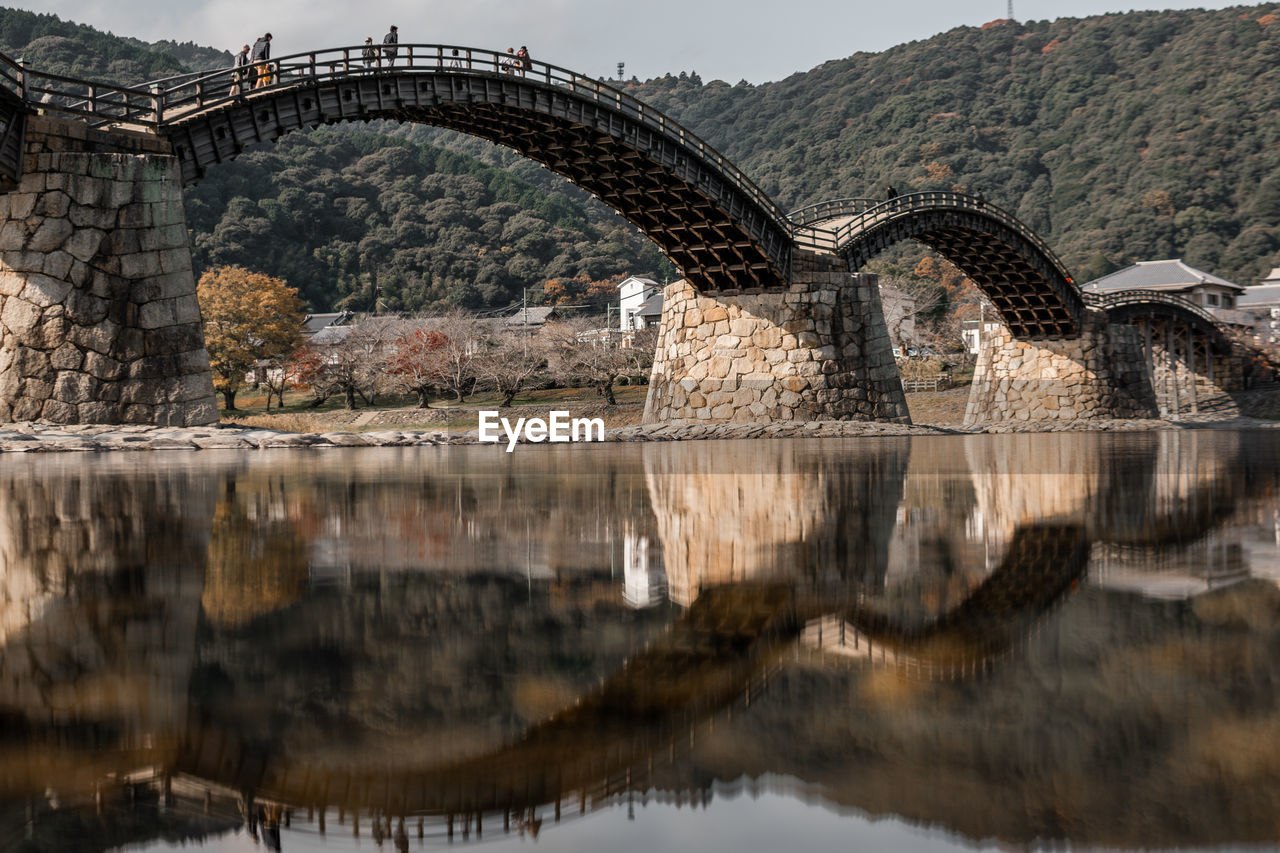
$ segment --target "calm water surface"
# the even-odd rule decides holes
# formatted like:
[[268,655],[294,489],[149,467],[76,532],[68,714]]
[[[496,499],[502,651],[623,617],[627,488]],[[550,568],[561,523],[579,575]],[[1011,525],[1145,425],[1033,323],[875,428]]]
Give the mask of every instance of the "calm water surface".
[[1273,849],[1280,834],[1280,432],[1175,432],[529,447],[507,454],[490,447],[240,453],[0,456],[0,850],[408,850],[448,844],[559,850],[712,850],[1135,848]]

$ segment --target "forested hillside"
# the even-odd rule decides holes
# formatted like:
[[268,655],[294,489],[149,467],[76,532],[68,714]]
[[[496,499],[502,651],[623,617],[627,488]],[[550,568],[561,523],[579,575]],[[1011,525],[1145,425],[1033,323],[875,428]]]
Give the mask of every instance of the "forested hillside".
[[634,270],[657,275],[669,266],[656,247],[620,218],[577,200],[572,186],[546,191],[515,172],[486,165],[471,156],[419,143],[362,132],[324,129],[290,136],[213,170],[186,195],[197,268],[232,263],[278,275],[298,287],[311,306],[371,310],[376,286],[382,309],[414,311],[454,306],[476,309],[500,307],[520,300],[527,286],[530,300],[542,302],[545,279],[579,280],[565,292],[574,301],[586,295],[591,283],[616,278]]
[[151,44],[135,39],[118,37],[87,26],[64,21],[52,14],[39,14],[17,9],[0,8],[0,51],[15,59],[21,58],[30,66],[47,72],[128,85],[187,71],[223,67],[231,65],[232,55],[228,52],[186,43],[167,41]]
[[1129,261],[1181,256],[1194,265],[1249,285],[1280,260],[1280,6],[1266,5],[1215,11],[1146,12],[956,29],[931,39],[828,63],[777,83],[755,86],[665,78],[630,88],[635,95],[668,112],[719,148],[788,208],[830,197],[879,193],[890,182],[900,191],[957,187],[983,190],[989,199],[1013,211],[1051,243],[1081,281]]
[[[890,182],[901,192],[938,188],[979,189],[1041,233],[1082,281],[1132,261],[1181,256],[1194,265],[1248,284],[1280,261],[1280,9],[1266,5],[1215,11],[1142,12],[1049,22],[1001,22],[959,29],[877,54],[857,54],[768,85],[705,83],[689,73],[627,84],[629,91],[660,108],[723,151],[787,208],[835,196],[880,194]],[[430,128],[374,124],[297,134],[213,170],[188,196],[198,264],[242,263],[300,286],[313,309],[370,305],[374,286],[388,308],[498,307],[550,278],[602,279],[628,272],[661,276],[669,271],[650,243],[603,206],[531,162],[491,144]],[[41,67],[132,82],[173,72],[183,61],[217,65],[220,54],[186,45],[145,45],[31,13],[0,10],[0,50],[23,53]]]

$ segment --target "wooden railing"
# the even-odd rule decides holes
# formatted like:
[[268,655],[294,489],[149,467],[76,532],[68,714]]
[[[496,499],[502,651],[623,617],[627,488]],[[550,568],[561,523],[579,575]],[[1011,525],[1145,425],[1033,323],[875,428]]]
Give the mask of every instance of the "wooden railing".
[[34,70],[0,53],[0,85],[26,102],[33,108],[86,119],[92,124],[124,125],[151,128],[156,126],[162,110],[162,103],[158,92],[152,88],[125,87],[88,81]]
[[809,205],[790,212],[787,216],[794,226],[803,227],[847,216],[860,214],[882,202],[878,199],[858,197],[848,197],[828,200]]
[[[602,81],[555,65],[532,60],[522,67],[513,54],[453,45],[399,44],[392,58],[381,45],[367,61],[363,45],[298,53],[245,66],[171,76],[136,87],[105,85],[31,70],[9,58],[0,56],[0,83],[39,109],[83,118],[95,124],[133,126],[158,132],[169,123],[242,99],[253,100],[262,93],[306,85],[382,75],[422,73],[471,75],[486,74],[565,89],[604,105],[679,143],[685,150],[717,169],[726,181],[770,215],[785,231],[787,215],[749,178],[701,138],[638,99]],[[267,81],[260,88],[249,88],[257,78]]]
[[[399,44],[393,58],[379,45],[371,59],[366,59],[364,45],[298,53],[245,66],[169,76],[135,88],[107,85],[35,71],[0,54],[0,84],[30,103],[33,108],[83,118],[96,125],[130,126],[158,132],[169,123],[242,99],[250,101],[265,93],[298,86],[392,74],[420,73],[472,75],[487,74],[560,88],[605,105],[675,141],[685,150],[717,170],[724,180],[770,215],[782,230],[788,230],[787,214],[748,177],[701,138],[638,99],[602,81],[559,66],[533,60],[522,66],[513,54],[455,45]],[[268,81],[259,88],[249,88],[257,78]]]
[[[795,227],[795,238],[798,245],[837,253],[857,235],[883,222],[913,213],[952,210],[978,213],[998,221],[1015,232],[1041,253],[1069,285],[1075,283],[1064,266],[1045,242],[1012,214],[982,198],[951,191],[923,191],[876,202],[864,208],[865,199],[839,199],[802,208],[792,214]],[[806,227],[800,223],[847,217],[837,228]]]

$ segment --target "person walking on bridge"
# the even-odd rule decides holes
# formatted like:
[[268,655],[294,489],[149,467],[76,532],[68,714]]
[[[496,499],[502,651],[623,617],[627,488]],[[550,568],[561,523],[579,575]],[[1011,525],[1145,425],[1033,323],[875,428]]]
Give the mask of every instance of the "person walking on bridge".
[[272,34],[268,32],[254,42],[250,59],[255,64],[250,71],[254,89],[265,87],[270,82],[270,67],[264,63],[270,58],[270,45],[272,38]]
[[898,193],[895,188],[891,185],[887,185],[886,190],[886,200],[892,200],[898,198]]
[[362,55],[366,70],[371,70],[377,64],[379,55],[379,49],[374,45],[372,37],[366,37],[365,44]]
[[388,68],[393,66],[397,55],[398,33],[398,28],[393,24],[383,39],[382,55],[386,58]]
[[528,71],[532,70],[532,62],[531,57],[526,46],[522,45],[518,52],[516,53],[517,63],[521,76],[525,76]]
[[246,43],[235,56],[232,77],[232,85],[228,96],[237,97],[243,95],[247,88],[248,69],[250,50],[250,46]]

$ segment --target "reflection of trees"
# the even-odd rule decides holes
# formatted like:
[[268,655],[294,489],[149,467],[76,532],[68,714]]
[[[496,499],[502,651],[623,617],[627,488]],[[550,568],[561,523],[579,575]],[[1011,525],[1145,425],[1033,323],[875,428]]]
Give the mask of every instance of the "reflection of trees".
[[200,643],[195,693],[207,720],[256,746],[261,754],[348,769],[440,763],[493,748],[568,704],[614,670],[669,620],[666,610],[630,611],[617,598],[611,607],[563,608],[555,604],[550,583],[494,574],[459,577],[421,572],[358,575],[350,586],[314,589],[296,605],[240,625],[215,625]]
[[308,580],[307,548],[288,512],[289,496],[283,480],[278,475],[249,472],[224,480],[222,493],[213,517],[207,569],[202,601],[206,617],[216,624],[230,627],[243,624],[257,616],[291,604],[301,596]]
[[[206,704],[173,770],[290,805],[317,804],[382,815],[475,813],[505,809],[518,810],[555,802],[569,795],[615,784],[615,777],[654,762],[685,751],[701,722],[751,690],[760,673],[776,663],[774,653],[794,635],[789,590],[783,585],[747,584],[716,588],[703,595],[669,629],[623,662],[617,660],[606,675],[579,684],[574,696],[546,720],[525,721],[502,737],[480,731],[487,723],[454,718],[437,743],[426,738],[420,710],[401,709],[398,753],[369,751],[376,743],[363,732],[331,752],[319,743],[302,744],[288,731],[267,740],[250,733],[263,727],[250,720],[231,721]],[[368,726],[369,717],[353,715],[347,726]],[[500,710],[500,703],[485,703],[490,717]],[[287,701],[275,710],[279,715],[298,703]],[[283,672],[274,687],[288,690]],[[591,653],[597,660],[608,652],[603,647]]]
[[598,455],[544,448],[507,454],[490,447],[443,451],[425,467],[418,451],[380,451],[376,464],[352,465],[355,455],[338,454],[282,462],[278,473],[287,479],[286,511],[308,544],[312,573],[320,576],[363,571],[431,570],[450,573],[505,572],[543,576],[559,572],[608,569],[625,520],[646,524],[648,495],[637,471],[639,448],[622,446]]

